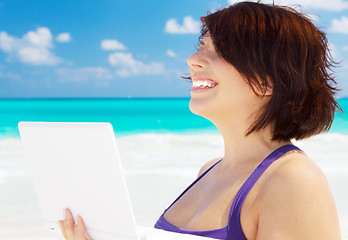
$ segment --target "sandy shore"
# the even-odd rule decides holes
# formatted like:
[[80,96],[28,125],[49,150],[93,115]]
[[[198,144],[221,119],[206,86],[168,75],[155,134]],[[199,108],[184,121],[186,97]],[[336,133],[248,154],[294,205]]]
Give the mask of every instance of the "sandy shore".
[[[201,159],[212,159],[216,153],[222,150],[221,139],[216,136],[164,136],[146,135],[120,138],[118,142],[121,154],[125,162],[126,176],[134,208],[136,219],[139,225],[148,227],[152,226],[165,209],[195,177],[202,163]],[[30,174],[27,169],[19,140],[0,140],[0,239],[5,240],[41,240],[62,239],[60,236],[45,227],[42,222],[40,212]],[[304,142],[297,143],[308,155],[312,157],[327,176],[336,202],[341,225],[342,239],[348,240],[348,151],[346,147],[348,143],[348,137],[331,135],[329,136],[320,136]],[[1,161],[6,156],[7,162]],[[188,157],[183,160],[183,156]],[[187,159],[191,160],[187,164]]]

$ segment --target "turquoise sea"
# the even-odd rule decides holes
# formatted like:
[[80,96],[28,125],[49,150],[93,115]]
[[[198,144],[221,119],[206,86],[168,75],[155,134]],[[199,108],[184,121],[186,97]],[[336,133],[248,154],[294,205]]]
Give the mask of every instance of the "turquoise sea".
[[[213,124],[207,120],[191,113],[188,106],[190,102],[188,98],[146,98],[142,99],[22,99],[0,100],[0,137],[19,137],[17,127],[18,121],[62,121],[66,122],[70,121],[75,122],[111,122],[115,130],[116,135],[129,135],[141,133],[187,133],[218,132]],[[343,118],[342,114],[337,112],[336,117],[330,132],[335,132],[348,134],[348,117]],[[348,98],[343,98],[338,101],[345,112],[348,112]]]

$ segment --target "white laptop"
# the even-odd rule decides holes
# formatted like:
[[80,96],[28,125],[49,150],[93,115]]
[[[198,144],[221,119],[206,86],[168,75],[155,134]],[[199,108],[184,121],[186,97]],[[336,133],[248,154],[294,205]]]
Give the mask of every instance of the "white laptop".
[[19,128],[20,134],[27,157],[43,218],[48,227],[59,231],[58,221],[63,219],[63,209],[69,208],[75,217],[79,214],[84,220],[88,235],[91,239],[96,240],[171,239],[208,239],[202,237],[173,233],[156,229],[137,227],[135,220],[116,143],[114,132],[111,123],[76,123],[42,122],[19,122]]

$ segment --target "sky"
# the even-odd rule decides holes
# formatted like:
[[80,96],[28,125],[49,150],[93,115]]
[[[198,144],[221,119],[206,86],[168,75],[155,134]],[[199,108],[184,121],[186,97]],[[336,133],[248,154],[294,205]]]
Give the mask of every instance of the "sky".
[[[201,23],[199,18],[212,11],[239,1],[229,0],[103,0],[98,1],[86,0],[0,0],[0,98],[76,98],[113,97],[189,97],[191,84],[180,77],[188,73],[189,69],[185,60],[196,50]],[[339,86],[343,90],[337,97],[348,97],[348,0],[275,0],[276,4],[294,6],[300,11],[310,15],[317,25],[326,32],[334,58],[341,63],[335,73]],[[264,0],[263,3],[273,3],[269,0]]]

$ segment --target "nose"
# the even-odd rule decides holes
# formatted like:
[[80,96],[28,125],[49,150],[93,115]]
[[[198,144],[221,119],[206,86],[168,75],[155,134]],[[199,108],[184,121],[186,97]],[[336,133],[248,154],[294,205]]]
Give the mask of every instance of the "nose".
[[198,51],[197,51],[189,57],[188,56],[187,63],[192,70],[197,70],[208,67],[207,66],[207,62],[205,58],[203,56],[202,52]]

